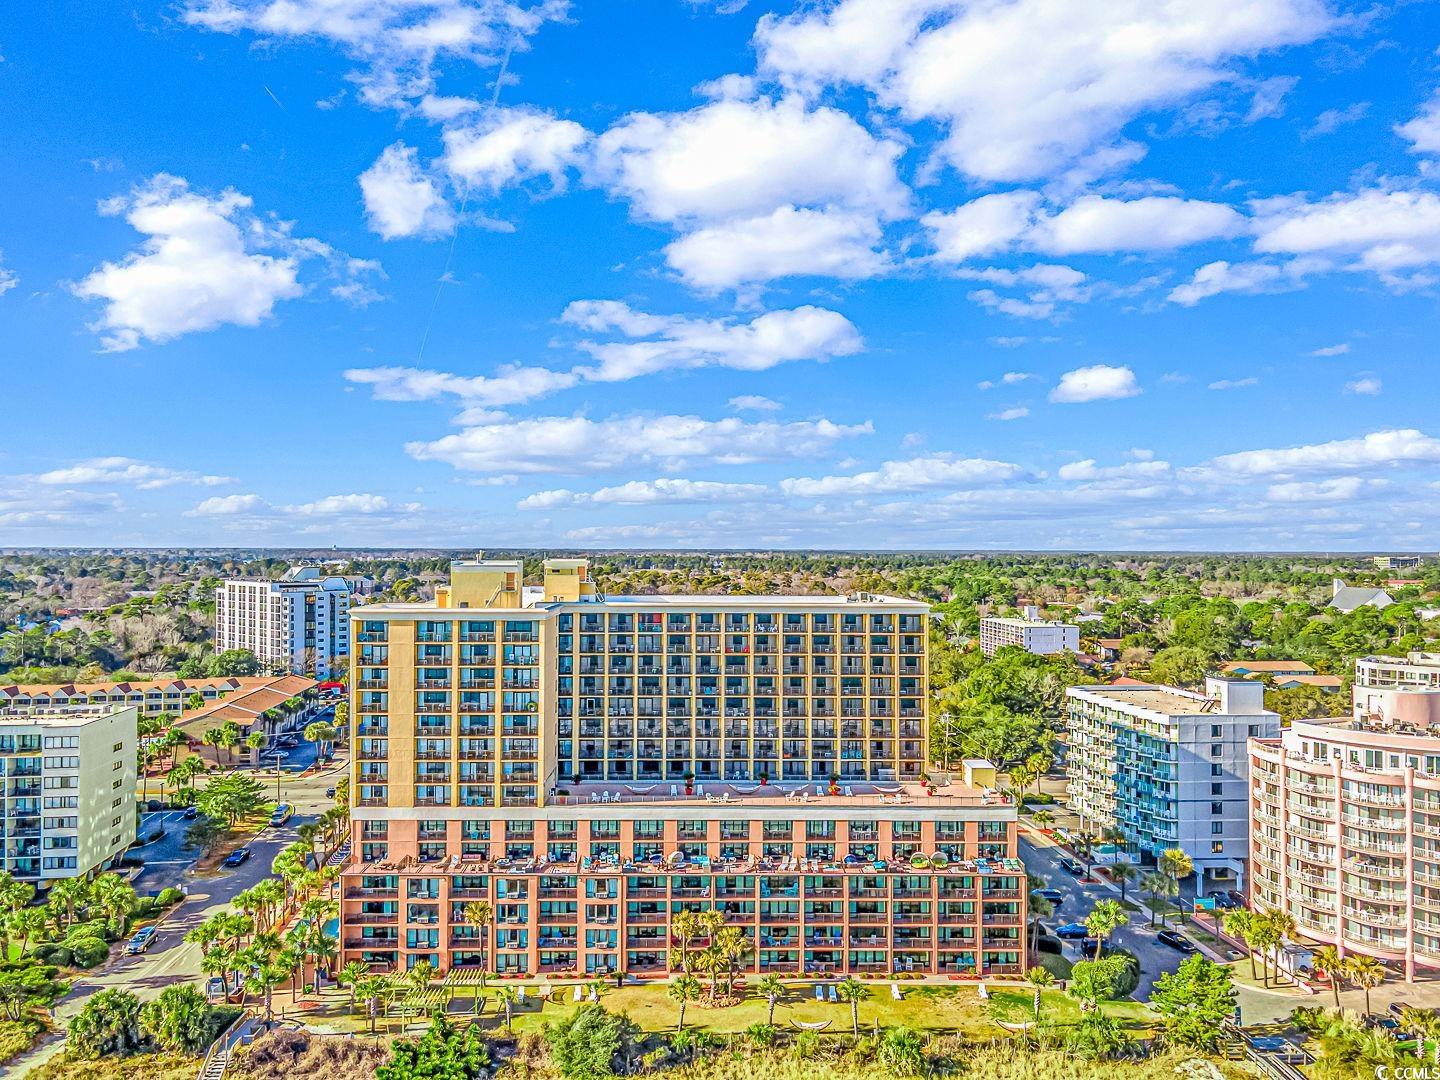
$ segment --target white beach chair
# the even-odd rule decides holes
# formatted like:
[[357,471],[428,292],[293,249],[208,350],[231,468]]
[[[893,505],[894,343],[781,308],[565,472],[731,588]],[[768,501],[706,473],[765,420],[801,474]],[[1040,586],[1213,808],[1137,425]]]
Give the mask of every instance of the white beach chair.
[[821,984],[816,984],[814,988],[815,1000],[823,1003],[826,999],[825,994],[825,989]]
[[673,798],[678,797],[679,790],[677,785],[670,785],[670,796]]
[[891,982],[890,987],[892,998],[897,1001],[903,1000],[903,995],[897,982]]
[[581,1003],[584,997],[584,993],[581,986],[577,984],[573,987],[572,998],[572,1003],[578,1004]]

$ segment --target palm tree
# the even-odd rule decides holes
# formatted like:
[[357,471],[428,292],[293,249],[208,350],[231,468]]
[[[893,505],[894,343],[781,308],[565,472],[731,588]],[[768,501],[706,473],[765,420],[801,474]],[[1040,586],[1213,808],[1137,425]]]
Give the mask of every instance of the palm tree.
[[1365,991],[1365,1014],[1370,1016],[1371,1010],[1370,992],[1384,983],[1387,972],[1383,964],[1377,958],[1355,954],[1344,961],[1345,974],[1349,981]]
[[[1250,961],[1253,980],[1258,977],[1256,973],[1254,951],[1251,945],[1251,939],[1257,915],[1248,909],[1237,908],[1227,912],[1223,918],[1222,923],[1225,933],[1244,942]],[[1317,963],[1320,950],[1316,949]],[[1336,1003],[1339,1008],[1338,993]],[[1327,972],[1334,969],[1326,968]],[[1331,946],[1331,952],[1335,951]]]
[[275,960],[275,965],[279,968],[285,970],[291,982],[292,994],[292,1005],[298,998],[298,988],[301,974],[303,970],[307,954],[302,947],[296,944],[290,944],[278,953]]
[[135,889],[114,873],[107,873],[95,878],[90,884],[90,903],[99,907],[106,917],[117,936],[123,932],[126,918],[135,908],[137,901]]
[[27,908],[12,914],[14,932],[20,933],[21,939],[20,948],[21,956],[25,953],[31,940],[39,936],[43,933],[47,920],[46,914],[43,908]]
[[776,1007],[783,999],[787,991],[785,985],[778,975],[771,973],[762,976],[757,985],[757,990],[767,999],[767,1025],[773,1026]]
[[679,912],[673,917],[671,932],[678,954],[679,964],[683,973],[687,975],[691,974],[691,966],[692,956],[689,944],[699,935],[699,913],[688,909]]
[[1121,900],[1122,904],[1127,900],[1127,884],[1139,877],[1139,869],[1135,864],[1127,861],[1119,861],[1111,865],[1109,872],[1112,882],[1119,884],[1121,891]]
[[1118,901],[1107,899],[1098,900],[1085,922],[1086,930],[1097,939],[1096,949],[1094,959],[1100,960],[1107,939],[1113,932],[1129,922],[1129,917]]
[[1256,914],[1250,925],[1250,932],[1246,943],[1261,953],[1261,964],[1262,984],[1268,988],[1270,981],[1270,971],[1269,964],[1272,948],[1280,943],[1281,935],[1278,926],[1265,914]]
[[1043,989],[1053,984],[1055,979],[1052,973],[1043,966],[1036,965],[1029,968],[1025,976],[1026,980],[1033,988],[1033,1010],[1036,1023],[1040,1022]]
[[[1344,975],[1345,962],[1337,947],[1329,945],[1315,948],[1312,954],[1312,965],[1315,970],[1324,974],[1331,985],[1337,1012],[1340,1008],[1340,982]],[[1226,931],[1230,933],[1230,915],[1226,915]],[[1232,912],[1232,914],[1248,914],[1248,912]],[[1253,955],[1252,957],[1252,977],[1253,975]]]
[[518,1000],[518,992],[513,986],[501,986],[497,992],[497,997],[503,1009],[504,1015],[504,1024],[507,1034],[512,1033],[513,1009]]
[[[1154,925],[1156,912],[1161,901],[1167,901],[1170,897],[1178,895],[1178,884],[1166,874],[1155,872],[1150,872],[1143,877],[1140,884],[1143,891],[1150,895],[1152,902],[1151,906],[1150,925]],[[1160,918],[1161,926],[1165,925],[1165,915],[1161,911]]]
[[[1157,864],[1161,873],[1171,878],[1176,883],[1176,890],[1172,895],[1179,896],[1179,882],[1194,873],[1194,864],[1192,859],[1183,849],[1175,848],[1163,851],[1157,859]],[[1184,909],[1181,905],[1181,921],[1184,922]]]
[[350,961],[340,971],[338,975],[338,983],[350,987],[350,998],[349,1010],[353,1015],[359,986],[369,975],[369,966],[359,961]]
[[50,887],[47,904],[64,913],[64,925],[67,929],[74,921],[76,907],[85,903],[88,896],[88,883],[79,878],[61,878]]
[[1054,816],[1053,812],[1046,808],[1042,807],[1033,812],[1030,816],[1032,824],[1037,828],[1043,830],[1047,829],[1054,821]]
[[272,1002],[274,988],[288,979],[291,973],[285,967],[268,959],[262,959],[259,963],[252,965],[245,978],[246,991],[263,995],[265,1021],[267,1025],[271,1022],[273,1014]]
[[[698,999],[701,993],[701,985],[694,977],[687,974],[680,977],[672,982],[668,987],[667,994],[678,1006],[677,1032],[683,1030],[686,1008],[688,1003]],[[773,1019],[773,1003],[770,1010]],[[776,978],[773,974],[770,978]]]
[[230,991],[230,973],[236,970],[239,962],[238,953],[234,950],[221,945],[213,945],[204,949],[201,960],[201,971],[208,976],[220,977],[224,983],[226,996]]
[[265,747],[268,741],[267,736],[262,732],[257,731],[251,733],[245,737],[244,742],[247,747],[257,753]]
[[475,900],[464,904],[463,912],[466,920],[478,928],[481,954],[480,989],[484,990],[490,953],[489,947],[490,927],[493,922],[494,915],[492,906],[486,901]]
[[416,991],[422,991],[426,989],[434,978],[435,968],[429,961],[421,960],[413,965],[405,975],[406,982]]
[[358,997],[366,1002],[369,1025],[369,1030],[372,1036],[375,1032],[375,1022],[380,1003],[391,988],[390,978],[379,975],[371,975],[360,980],[356,987]]
[[858,1007],[860,1002],[870,997],[870,991],[867,986],[852,976],[848,976],[836,986],[837,995],[840,1000],[850,1004],[852,1016],[852,1027],[854,1035],[858,1038]]

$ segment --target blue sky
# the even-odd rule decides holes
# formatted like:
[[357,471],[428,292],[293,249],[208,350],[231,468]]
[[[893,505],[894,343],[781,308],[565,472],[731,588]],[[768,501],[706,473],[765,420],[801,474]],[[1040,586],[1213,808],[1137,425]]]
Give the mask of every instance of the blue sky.
[[0,156],[0,339],[11,435],[0,455],[0,543],[8,545],[304,545],[638,547],[1365,549],[1434,547],[1440,456],[1433,363],[1440,264],[1440,18],[1428,3],[1352,7],[1312,0],[1130,2],[854,0],[815,5],[475,0],[145,0],[125,10],[63,1],[9,11],[0,26],[0,109],[10,153]]

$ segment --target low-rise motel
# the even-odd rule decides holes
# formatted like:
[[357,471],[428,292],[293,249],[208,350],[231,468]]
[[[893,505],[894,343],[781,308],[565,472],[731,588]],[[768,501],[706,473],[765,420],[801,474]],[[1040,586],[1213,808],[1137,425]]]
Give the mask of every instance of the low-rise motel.
[[[342,876],[342,963],[357,960],[391,971],[427,961],[441,970],[482,965],[500,973],[666,976],[681,969],[674,919],[681,911],[716,909],[750,941],[740,969],[787,974],[885,972],[1020,974],[1025,964],[1026,877],[1017,856],[1016,809],[997,793],[993,767],[974,760],[954,777],[927,768],[926,604],[883,596],[601,596],[584,560],[547,560],[542,587],[526,587],[520,561],[457,562],[432,603],[367,605],[352,612],[352,857]],[[492,920],[475,922],[474,901],[489,904]]]

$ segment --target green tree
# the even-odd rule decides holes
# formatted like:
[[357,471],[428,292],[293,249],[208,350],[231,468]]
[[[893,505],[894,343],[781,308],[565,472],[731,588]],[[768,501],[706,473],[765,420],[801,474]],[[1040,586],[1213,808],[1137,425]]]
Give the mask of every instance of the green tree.
[[1117,900],[1103,899],[1098,901],[1085,921],[1087,932],[1097,940],[1095,960],[1101,959],[1105,943],[1112,933],[1129,922],[1129,916]]
[[69,1051],[81,1060],[91,1060],[106,1056],[123,1056],[140,1048],[142,1040],[139,1024],[141,1003],[135,994],[120,989],[106,989],[93,995],[70,1021],[67,1030]]
[[33,964],[25,967],[0,967],[0,1014],[9,1020],[16,1021],[22,1020],[32,1008],[49,1007],[65,993],[68,985],[53,978],[53,968]]
[[853,977],[848,977],[836,985],[836,992],[840,1000],[849,1004],[852,1016],[852,1027],[855,1037],[859,1036],[858,1015],[859,1004],[870,997],[870,990],[866,985]]
[[1371,1005],[1370,994],[1371,990],[1383,984],[1387,974],[1385,966],[1376,958],[1359,954],[1348,957],[1344,962],[1344,973],[1346,978],[1357,987],[1363,990],[1365,995],[1365,1015],[1371,1015]]
[[611,1013],[598,1003],[583,1004],[568,1017],[560,1021],[546,1024],[542,1030],[550,1052],[552,1066],[566,1080],[601,1080],[616,1074],[617,1061],[623,1069],[636,1054],[640,1029],[626,1017]]
[[1133,863],[1126,861],[1118,861],[1111,865],[1109,869],[1111,880],[1120,886],[1121,892],[1121,901],[1123,905],[1127,898],[1127,887],[1129,883],[1136,880],[1140,875],[1138,867]]
[[1037,965],[1031,967],[1026,973],[1026,981],[1033,987],[1033,1007],[1034,1019],[1038,1023],[1041,1017],[1042,993],[1045,988],[1054,984],[1055,978],[1049,970],[1042,966]]
[[[1335,946],[1319,946],[1312,951],[1312,965],[1314,970],[1325,975],[1332,988],[1336,1010],[1340,1010],[1340,984],[1344,977],[1345,960]],[[1227,934],[1230,931],[1229,920],[1227,916],[1226,925]],[[1254,976],[1252,954],[1252,978]]]
[[1115,999],[1123,983],[1133,970],[1134,960],[1128,955],[1117,953],[1099,960],[1081,960],[1073,965],[1067,990],[1069,994],[1080,1002],[1082,1013],[1097,1009],[1100,1001]]
[[505,1029],[508,1034],[513,1032],[513,1010],[518,1001],[518,992],[516,988],[511,986],[502,986],[498,990],[496,995],[503,1012]]
[[315,721],[306,726],[303,733],[305,739],[318,744],[318,752],[320,756],[324,756],[337,739],[339,734],[339,729],[334,725],[321,721]]
[[[675,1001],[678,1007],[677,1031],[683,1030],[686,1009],[689,1002],[696,1000],[700,997],[702,989],[699,982],[693,976],[683,975],[670,983],[667,993],[671,1000]],[[771,1013],[773,1024],[773,1003]]]
[[218,653],[211,658],[206,666],[206,674],[212,678],[247,677],[260,674],[260,665],[253,653],[244,649],[235,649]]
[[360,983],[369,976],[369,966],[358,960],[349,962],[339,971],[337,980],[341,985],[348,986],[351,992],[350,996],[349,1011],[353,1013],[356,1005],[357,991]]
[[488,1074],[490,1055],[484,1039],[473,1025],[462,1033],[449,1023],[441,1010],[437,1009],[432,1016],[430,1026],[418,1041],[399,1039],[392,1041],[390,1061],[375,1070],[375,1080],[475,1080]]
[[1101,1011],[1085,1012],[1071,1030],[1065,1041],[1065,1050],[1084,1060],[1098,1060],[1115,1057],[1132,1042],[1118,1021]]
[[200,810],[209,817],[222,820],[232,827],[242,819],[258,812],[267,804],[265,784],[252,778],[233,773],[213,778],[198,795],[196,801]]
[[787,991],[786,986],[779,976],[773,973],[769,973],[762,976],[757,985],[758,992],[765,997],[767,1004],[767,1026],[773,1027],[775,1011],[779,1003],[785,998]]
[[1151,993],[1150,1006],[1162,1016],[1166,1038],[1179,1045],[1203,1051],[1213,1050],[1218,1042],[1223,1024],[1233,1019],[1237,996],[1232,981],[1234,972],[1228,967],[1215,964],[1203,955],[1195,954],[1184,960],[1176,971],[1160,975]]
[[139,1016],[139,1028],[162,1048],[182,1053],[195,1054],[202,1052],[211,1040],[211,1021],[212,1011],[204,995],[189,985],[172,985],[165,988],[157,998],[141,1006]]
[[877,1061],[892,1076],[911,1076],[923,1074],[925,1065],[924,1051],[925,1039],[920,1033],[908,1027],[900,1026],[886,1029],[882,1035],[876,1050]]

